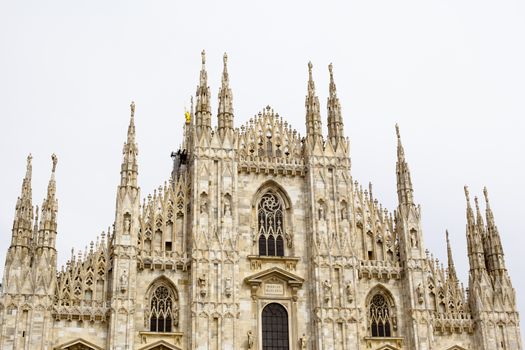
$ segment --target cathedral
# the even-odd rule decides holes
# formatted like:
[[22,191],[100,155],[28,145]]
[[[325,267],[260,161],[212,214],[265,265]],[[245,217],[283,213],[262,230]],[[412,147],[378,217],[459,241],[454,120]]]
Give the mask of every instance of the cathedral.
[[516,297],[504,260],[504,252],[486,188],[480,201],[465,188],[469,272],[468,289],[458,279],[447,232],[446,237],[448,260],[444,267],[425,248],[419,206],[414,197],[410,171],[397,125],[397,208],[392,212],[381,206],[371,187],[364,188],[352,178],[349,141],[344,135],[343,118],[331,64],[327,116],[328,135],[323,135],[321,111],[309,62],[305,113],[306,135],[302,136],[268,105],[242,126],[234,126],[233,94],[230,85],[225,54],[217,114],[212,114],[204,51],[196,97],[184,119],[181,149],[172,153],[173,169],[166,182],[151,194],[143,195],[140,190],[138,150],[135,125],[135,106],[132,102],[117,191],[114,223],[83,252],[71,256],[64,267],[57,266],[56,239],[60,239],[55,175],[58,159],[52,155],[52,169],[46,197],[40,207],[32,205],[32,157],[27,157],[27,170],[16,205],[10,246],[7,253],[0,295],[0,349],[91,350],[217,350],[221,349],[310,350],[516,350],[522,348]]

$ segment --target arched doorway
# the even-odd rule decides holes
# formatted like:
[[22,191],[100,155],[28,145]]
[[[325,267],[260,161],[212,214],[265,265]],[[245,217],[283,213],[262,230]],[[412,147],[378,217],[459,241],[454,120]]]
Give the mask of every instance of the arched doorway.
[[285,308],[281,304],[275,303],[271,303],[264,307],[262,314],[262,350],[289,350],[288,313]]

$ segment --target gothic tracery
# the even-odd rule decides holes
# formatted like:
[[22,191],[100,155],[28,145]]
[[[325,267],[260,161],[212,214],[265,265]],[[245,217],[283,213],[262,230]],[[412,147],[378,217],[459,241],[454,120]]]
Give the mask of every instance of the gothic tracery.
[[284,219],[282,202],[276,194],[269,192],[262,196],[258,204],[257,210],[259,242],[259,255],[266,256],[284,256]]

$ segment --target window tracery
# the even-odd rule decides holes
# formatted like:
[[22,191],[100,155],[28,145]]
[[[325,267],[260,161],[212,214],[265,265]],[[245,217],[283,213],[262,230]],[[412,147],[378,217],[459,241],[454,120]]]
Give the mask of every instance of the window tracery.
[[388,302],[384,295],[378,293],[373,296],[370,302],[369,309],[369,325],[372,337],[392,337],[392,317],[390,307]]
[[259,255],[266,256],[284,256],[284,241],[283,237],[284,233],[283,212],[283,207],[282,202],[278,196],[273,193],[269,192],[261,197],[257,208],[259,243]]
[[151,332],[172,332],[172,327],[178,326],[178,308],[176,304],[176,298],[172,291],[166,285],[161,285],[156,287],[151,296],[149,315],[149,327]]

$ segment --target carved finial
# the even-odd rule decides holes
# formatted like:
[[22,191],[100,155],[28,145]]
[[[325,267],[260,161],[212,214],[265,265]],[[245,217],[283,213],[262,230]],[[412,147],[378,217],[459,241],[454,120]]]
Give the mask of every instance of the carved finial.
[[228,58],[226,51],[223,56],[223,62],[225,68],[227,66],[227,62]]
[[464,187],[464,190],[467,202],[470,202],[470,198],[468,186],[466,184]]
[[28,170],[30,169],[32,165],[32,161],[33,157],[31,153],[29,153],[27,157],[26,169]]
[[399,125],[396,123],[395,125],[397,138],[400,139],[400,134]]
[[[328,67],[329,69],[330,80],[329,85],[329,101],[328,99],[329,105],[329,111],[334,109],[338,107],[338,103],[336,99],[336,85],[334,80],[333,71],[333,66],[331,62]],[[337,120],[342,120],[340,115],[334,115],[333,117],[339,119]]]
[[487,208],[490,206],[489,204],[488,191],[486,187],[484,187],[483,190],[483,192]]
[[206,62],[205,50],[202,50],[201,54],[202,66],[204,66]]
[[56,167],[58,160],[57,156],[53,153],[51,157],[52,161],[52,172],[55,173]]
[[309,77],[309,79],[312,80],[312,70],[313,66],[310,60],[308,63]]
[[130,105],[131,115],[132,119],[134,117],[135,111],[135,103],[133,100]]

